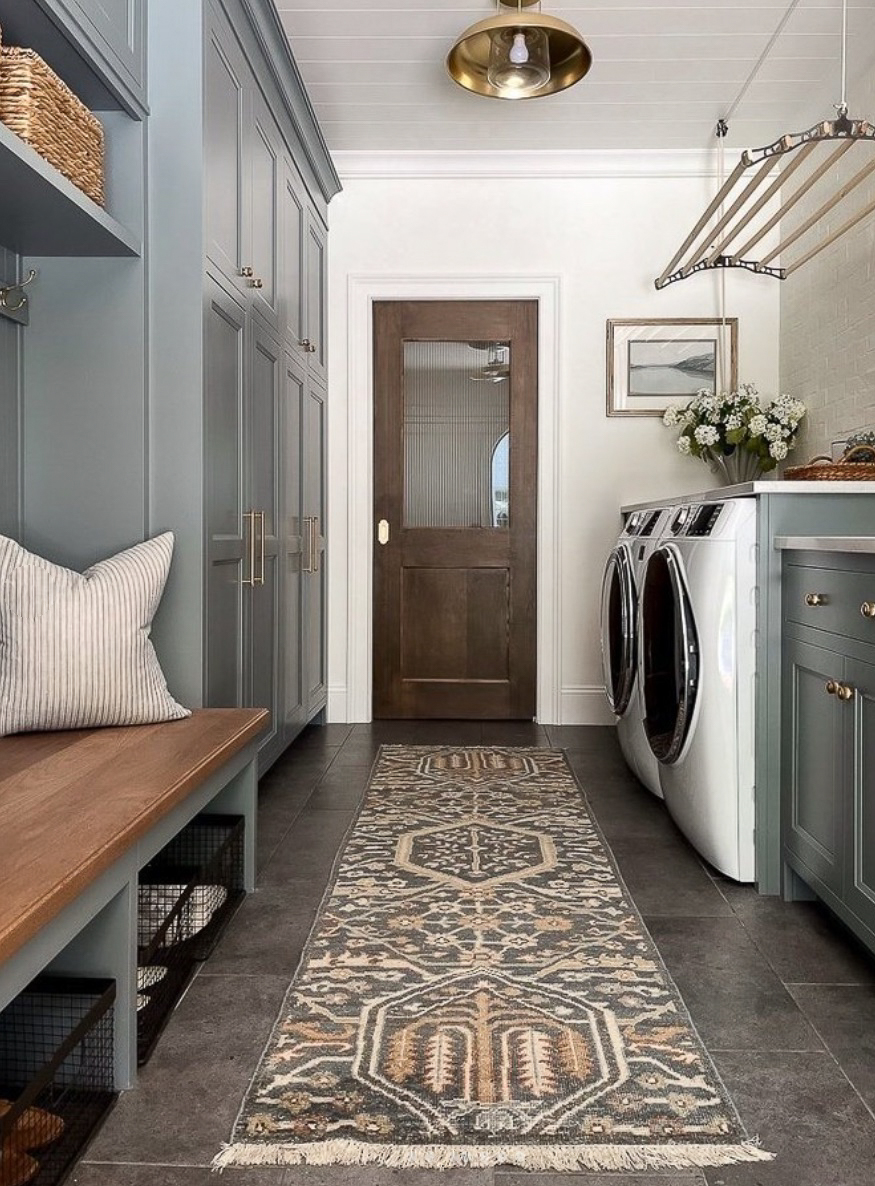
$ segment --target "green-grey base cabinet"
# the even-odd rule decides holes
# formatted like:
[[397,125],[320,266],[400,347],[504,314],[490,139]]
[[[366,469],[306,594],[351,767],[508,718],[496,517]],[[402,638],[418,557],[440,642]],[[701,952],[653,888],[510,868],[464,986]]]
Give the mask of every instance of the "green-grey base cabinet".
[[325,522],[324,509],[327,202],[339,186],[270,0],[195,0],[183,7],[151,3],[149,23],[152,317],[151,330],[151,520],[155,530],[171,528],[177,535],[177,555],[154,632],[171,686],[190,704],[267,706],[273,717],[258,758],[262,773],[325,702]]
[[785,864],[812,889],[875,951],[875,548],[871,554],[791,550],[784,551],[783,614],[782,845]]

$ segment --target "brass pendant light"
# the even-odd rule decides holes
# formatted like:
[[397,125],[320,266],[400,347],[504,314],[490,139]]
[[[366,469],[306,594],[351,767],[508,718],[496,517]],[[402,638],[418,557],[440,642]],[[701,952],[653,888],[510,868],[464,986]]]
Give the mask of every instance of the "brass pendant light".
[[455,82],[476,94],[503,99],[523,99],[552,94],[570,87],[586,74],[591,64],[591,53],[579,33],[566,21],[537,12],[529,13],[525,11],[541,0],[497,0],[497,11],[492,16],[473,25],[461,34],[447,57],[447,68]]

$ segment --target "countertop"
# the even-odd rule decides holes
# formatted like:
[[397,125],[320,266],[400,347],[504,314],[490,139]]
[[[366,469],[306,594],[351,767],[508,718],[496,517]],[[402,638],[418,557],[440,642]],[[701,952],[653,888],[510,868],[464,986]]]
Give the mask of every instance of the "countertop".
[[875,494],[875,481],[793,481],[773,479],[731,485],[685,495],[623,505],[620,509],[623,514],[637,510],[721,500],[729,498],[800,494],[811,494],[824,495],[843,494],[856,495]]
[[869,536],[776,536],[774,540],[774,548],[780,550],[819,551],[826,552],[875,554],[875,537]]

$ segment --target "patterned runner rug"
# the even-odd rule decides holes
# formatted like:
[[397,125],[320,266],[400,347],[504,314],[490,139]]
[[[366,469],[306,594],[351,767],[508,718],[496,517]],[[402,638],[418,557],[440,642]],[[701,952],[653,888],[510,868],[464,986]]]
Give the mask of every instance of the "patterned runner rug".
[[353,828],[294,981],[240,1112],[230,1144],[216,1157],[215,1165],[336,1164],[378,1163],[396,1167],[483,1167],[505,1164],[544,1171],[670,1169],[770,1159],[747,1138],[738,1116],[596,828],[561,751],[542,748],[471,748],[388,746],[382,748],[361,814]]

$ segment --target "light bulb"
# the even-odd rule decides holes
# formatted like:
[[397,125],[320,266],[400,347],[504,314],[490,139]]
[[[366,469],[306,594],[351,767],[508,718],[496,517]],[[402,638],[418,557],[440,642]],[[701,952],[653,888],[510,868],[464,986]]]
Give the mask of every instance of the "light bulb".
[[541,28],[514,29],[506,26],[491,35],[487,81],[504,98],[525,98],[545,86],[550,81],[550,62],[548,38]]
[[513,43],[509,52],[509,60],[515,65],[522,65],[528,62],[529,58],[529,54],[525,40],[525,34],[519,31],[514,34]]

